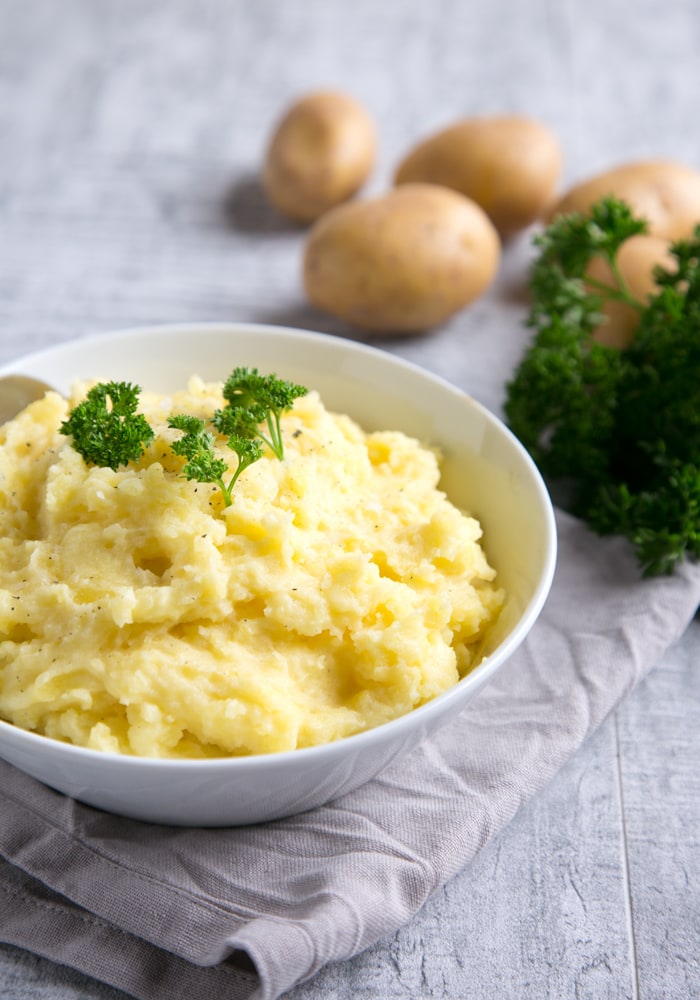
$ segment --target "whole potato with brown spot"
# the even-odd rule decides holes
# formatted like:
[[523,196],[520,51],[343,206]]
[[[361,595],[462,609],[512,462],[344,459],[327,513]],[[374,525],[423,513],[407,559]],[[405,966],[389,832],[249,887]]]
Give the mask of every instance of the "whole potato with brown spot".
[[263,187],[269,199],[278,210],[296,222],[311,223],[329,209],[353,196],[365,182],[373,166],[376,153],[376,137],[374,125],[367,111],[353,98],[340,92],[323,91],[307,95],[293,104],[278,123],[267,150],[263,175]]
[[[672,270],[676,265],[676,260],[670,252],[668,241],[655,235],[641,234],[629,238],[621,246],[617,256],[617,264],[621,276],[631,294],[640,302],[646,303],[650,296],[659,290],[654,278],[654,269],[658,264],[666,270]],[[640,316],[639,311],[633,306],[621,301],[607,301],[602,309],[607,321],[594,333],[594,338],[601,343],[620,348],[628,346],[633,341]],[[588,276],[616,288],[616,282],[609,266],[601,257],[595,257],[588,268]]]
[[700,220],[700,171],[675,162],[658,160],[629,163],[597,175],[572,187],[555,205],[549,214],[550,220],[558,215],[576,212],[586,213],[593,203],[607,196],[614,196],[627,202],[636,214],[649,222],[649,233],[671,241],[688,237]]
[[336,207],[315,223],[308,236],[303,263],[304,284],[309,300],[317,307],[363,329],[393,333],[409,333],[427,330],[440,324],[483,293],[495,277],[500,259],[499,236],[483,210],[469,199],[446,188],[425,184],[406,184],[378,198]]
[[540,122],[521,116],[475,117],[461,121],[423,141],[402,161],[396,172],[395,183],[426,182],[442,185],[457,191],[472,199],[484,209],[502,236],[508,237],[539,219],[552,201],[561,172],[563,159],[560,146],[554,135]]

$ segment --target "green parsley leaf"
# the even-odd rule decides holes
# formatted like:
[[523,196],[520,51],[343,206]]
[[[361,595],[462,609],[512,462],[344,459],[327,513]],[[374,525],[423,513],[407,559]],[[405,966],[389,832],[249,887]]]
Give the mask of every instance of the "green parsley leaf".
[[168,424],[171,428],[183,431],[183,436],[172,443],[172,452],[188,459],[182,471],[186,478],[206,483],[211,482],[219,486],[227,507],[232,503],[232,492],[236,482],[242,472],[262,456],[262,447],[256,442],[233,436],[229,438],[228,445],[238,455],[238,464],[227,483],[224,478],[228,472],[228,465],[226,461],[217,457],[214,448],[214,437],[206,428],[206,421],[188,414],[176,414],[169,417]]
[[110,382],[94,385],[88,392],[85,399],[74,408],[60,427],[60,433],[72,437],[73,448],[90,464],[116,469],[140,458],[146,446],[154,437],[153,430],[144,416],[137,413],[140,387],[127,382]]
[[[281,428],[281,415],[291,408],[295,400],[308,392],[307,388],[281,379],[274,374],[261,375],[257,368],[236,367],[224,383],[223,392],[227,405],[223,410],[218,410],[214,417],[215,426],[223,433],[252,438],[257,437],[265,443],[281,461],[284,457],[284,447]],[[258,427],[262,422],[266,425],[267,433]]]

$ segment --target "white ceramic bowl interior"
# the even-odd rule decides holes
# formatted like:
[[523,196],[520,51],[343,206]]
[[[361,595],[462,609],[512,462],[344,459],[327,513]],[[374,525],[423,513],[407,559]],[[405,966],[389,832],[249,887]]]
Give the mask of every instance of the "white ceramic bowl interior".
[[131,818],[177,825],[202,826],[239,825],[270,820],[316,807],[365,783],[392,761],[459,713],[523,640],[539,614],[552,582],[557,541],[552,506],[540,475],[524,449],[503,424],[478,403],[448,383],[386,352],[331,336],[292,329],[241,324],[199,324],[128,330],[84,339],[21,359],[0,371],[0,376],[14,371],[36,376],[66,392],[76,378],[128,380],[163,393],[184,386],[193,372],[208,380],[222,380],[236,364],[254,366],[317,389],[328,408],[351,415],[366,429],[395,429],[441,447],[444,457],[442,486],[454,503],[474,514],[483,524],[485,550],[508,594],[507,605],[490,639],[484,660],[452,689],[410,713],[382,726],[324,746],[245,758],[181,761],[136,758],[94,751],[51,740],[0,721],[0,756],[44,783],[83,802]]

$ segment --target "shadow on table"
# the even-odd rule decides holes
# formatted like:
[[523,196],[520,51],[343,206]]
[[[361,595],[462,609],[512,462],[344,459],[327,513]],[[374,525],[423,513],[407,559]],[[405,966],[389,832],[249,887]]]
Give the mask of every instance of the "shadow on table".
[[251,233],[292,233],[302,231],[301,226],[286,218],[272,206],[266,196],[258,175],[250,173],[239,178],[225,193],[222,204],[223,219],[227,226],[242,232]]
[[287,306],[279,305],[272,308],[262,307],[254,312],[253,321],[258,323],[295,328],[323,333],[362,343],[378,349],[386,350],[411,344],[427,335],[423,333],[407,334],[382,334],[358,329],[302,303],[291,303]]

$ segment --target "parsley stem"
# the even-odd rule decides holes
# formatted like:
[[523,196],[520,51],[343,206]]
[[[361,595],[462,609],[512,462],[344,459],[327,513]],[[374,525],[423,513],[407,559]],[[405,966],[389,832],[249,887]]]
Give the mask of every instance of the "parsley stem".
[[224,499],[225,507],[231,506],[232,502],[232,492],[236,476],[234,476],[228,486],[225,483],[223,479],[217,478],[215,481],[220,489]]
[[623,302],[633,307],[641,312],[644,308],[644,304],[633,296],[621,275],[616,264],[609,262],[615,278],[618,283],[617,286],[611,285],[587,274],[584,280],[586,285],[605,294],[607,298]]
[[271,411],[267,416],[267,423],[270,433],[270,438],[268,442],[272,449],[278,459],[283,460],[284,456],[284,449],[280,419],[280,415],[278,411]]
[[617,253],[612,253],[607,255],[608,263],[615,279],[619,290],[623,297],[624,301],[640,310],[645,309],[645,304],[637,299],[631,292],[628,284],[622,274],[619,264]]

